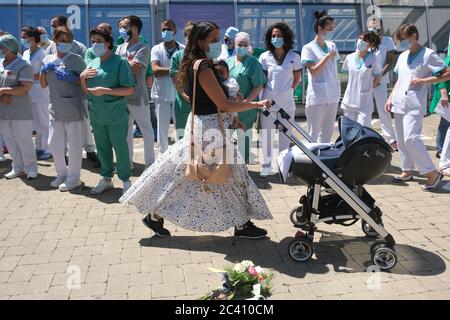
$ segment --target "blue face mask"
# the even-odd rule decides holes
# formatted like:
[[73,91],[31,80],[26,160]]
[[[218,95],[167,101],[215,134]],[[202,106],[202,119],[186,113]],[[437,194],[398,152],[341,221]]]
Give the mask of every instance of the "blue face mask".
[[221,42],[217,42],[209,44],[209,51],[205,53],[209,59],[217,59],[220,55],[222,51]]
[[22,44],[23,48],[28,49],[30,48],[30,45],[29,40],[21,38],[21,46]]
[[49,40],[48,36],[47,34],[43,34],[39,37],[41,38],[41,42],[48,42]]
[[93,51],[96,56],[99,57],[104,56],[107,52],[107,50],[104,43],[94,43],[92,46]]
[[119,31],[120,35],[125,42],[127,42],[128,41],[130,37],[128,33],[128,30],[124,28],[121,28]]
[[272,45],[276,48],[282,48],[284,45],[284,38],[274,38],[272,37],[271,41]]
[[358,51],[363,51],[367,50],[368,45],[367,42],[364,41],[360,39],[359,38],[357,42],[357,46],[356,46]]
[[248,55],[249,51],[248,52],[248,47],[237,47],[236,50],[236,54],[240,57],[244,57]]
[[328,31],[323,34],[323,38],[324,40],[328,40],[328,41],[332,40],[333,32]]
[[163,42],[172,42],[174,39],[174,32],[169,30],[164,30],[166,31],[162,31],[161,35],[163,40],[165,41]]
[[57,51],[61,53],[65,53],[64,54],[69,52],[72,46],[72,43],[58,43],[57,46]]
[[411,45],[411,41],[407,39],[403,40],[401,40],[399,44],[399,48],[401,52],[406,51],[410,49]]

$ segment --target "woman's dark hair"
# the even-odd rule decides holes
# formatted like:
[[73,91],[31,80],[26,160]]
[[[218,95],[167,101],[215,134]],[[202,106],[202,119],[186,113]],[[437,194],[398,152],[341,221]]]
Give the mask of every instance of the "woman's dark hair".
[[55,41],[62,35],[67,36],[70,42],[74,41],[73,40],[73,35],[69,28],[65,26],[60,26],[62,27],[58,27],[54,30],[54,34],[53,39]]
[[373,48],[378,49],[378,48],[381,43],[381,36],[377,33],[373,31],[367,31],[362,33],[361,32],[360,38],[362,35],[362,40],[370,44]]
[[114,45],[113,38],[109,32],[107,30],[96,27],[90,30],[90,37],[94,36],[95,35],[101,36],[105,41],[106,42],[110,43],[111,44],[107,47],[111,50],[113,49],[113,43]]
[[126,18],[129,20],[129,26],[130,28],[135,27],[137,28],[139,34],[141,31],[143,26],[143,22],[142,21],[139,17],[134,15],[131,15]]
[[201,40],[205,41],[212,31],[219,29],[219,28],[215,23],[208,21],[203,21],[194,23],[192,30],[189,36],[187,44],[185,48],[184,55],[181,63],[179,75],[177,80],[182,84],[186,84],[188,81],[188,70],[193,67],[194,62],[199,59],[203,59],[207,58],[206,54],[203,49],[199,45],[199,41]]
[[326,11],[325,10],[320,12],[319,11],[315,11],[313,14],[316,20],[314,24],[314,29],[317,34],[319,30],[319,26],[324,29],[329,21],[334,21],[334,18],[328,15]]
[[408,24],[401,25],[395,34],[395,39],[398,41],[400,41],[406,38],[408,38],[415,34],[417,35],[417,41],[419,38],[419,32],[416,26],[413,24],[408,23]]
[[275,49],[275,48],[272,43],[272,33],[274,29],[279,29],[282,33],[284,41],[284,45],[283,47],[286,52],[287,52],[293,49],[294,45],[294,38],[295,38],[294,34],[292,30],[286,23],[280,22],[276,23],[269,27],[265,34],[265,45],[266,49],[274,53]]
[[42,40],[40,39],[41,35],[38,29],[34,27],[30,26],[29,26],[22,28],[22,30],[21,31],[26,34],[29,38],[34,38],[35,42],[38,43]]

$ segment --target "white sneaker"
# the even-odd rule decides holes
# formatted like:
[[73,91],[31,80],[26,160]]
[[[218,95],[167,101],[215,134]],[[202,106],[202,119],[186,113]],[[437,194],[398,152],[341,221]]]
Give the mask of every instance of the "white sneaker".
[[260,177],[264,177],[262,178],[268,177],[271,172],[271,167],[263,167],[260,173]]
[[112,179],[108,179],[102,178],[99,182],[97,186],[95,188],[91,189],[90,194],[93,195],[100,195],[107,190],[113,189],[114,188],[113,184]]
[[28,171],[27,174],[27,179],[29,180],[33,180],[37,178],[38,178],[38,172],[36,171]]
[[26,174],[25,171],[17,172],[14,171],[14,169],[12,170],[8,173],[5,176],[6,180],[7,178],[8,180],[17,178]]
[[65,182],[66,178],[67,177],[61,177],[57,176],[50,184],[51,187],[54,188],[59,188],[59,186]]
[[131,187],[131,182],[129,179],[128,181],[124,181],[123,184],[123,186],[122,195],[126,193],[129,188]]
[[83,183],[79,180],[72,182],[67,182],[67,181],[59,185],[59,191],[63,192],[67,192],[75,189],[83,185]]
[[4,162],[8,160],[7,159],[2,152],[1,154],[0,152],[0,162]]

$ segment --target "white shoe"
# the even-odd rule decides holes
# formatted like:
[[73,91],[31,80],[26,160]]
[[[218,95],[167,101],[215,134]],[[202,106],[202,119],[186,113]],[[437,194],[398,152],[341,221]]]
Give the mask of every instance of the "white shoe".
[[126,193],[129,188],[131,187],[131,182],[129,179],[128,181],[124,181],[123,184],[123,186],[122,195]]
[[27,179],[29,180],[33,180],[37,178],[38,178],[38,172],[36,171],[28,171],[27,174]]
[[8,160],[7,159],[2,152],[1,154],[0,152],[0,162],[4,162]]
[[26,174],[25,171],[17,172],[14,171],[14,169],[12,170],[8,173],[5,176],[6,180],[7,178],[8,180],[17,178]]
[[54,188],[59,188],[59,186],[65,182],[66,178],[67,177],[61,177],[57,176],[50,184],[51,187]]
[[67,181],[59,185],[59,191],[63,192],[67,192],[75,189],[83,185],[83,183],[79,180],[72,182],[67,182]]
[[260,173],[260,177],[268,177],[271,172],[271,167],[263,167]]
[[108,179],[102,178],[99,182],[97,186],[95,188],[91,189],[90,194],[93,195],[100,195],[107,190],[113,189],[114,188],[113,183],[111,179]]

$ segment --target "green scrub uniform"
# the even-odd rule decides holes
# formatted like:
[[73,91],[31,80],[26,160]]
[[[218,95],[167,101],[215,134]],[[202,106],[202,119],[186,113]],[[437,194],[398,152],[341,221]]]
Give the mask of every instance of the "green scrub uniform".
[[[175,104],[174,108],[176,121],[175,120],[177,136],[180,140],[184,135],[184,129],[185,129],[188,117],[191,111],[191,106],[177,91],[176,95]],[[182,49],[173,54],[170,66],[169,75],[171,78],[177,75],[179,72],[181,64],[184,54],[184,49]]]
[[[263,69],[258,59],[253,56],[247,55],[242,62],[235,65],[236,57],[231,57],[226,60],[230,71],[229,76],[232,78],[236,79],[240,87],[240,92],[246,98],[254,88],[261,86],[267,83],[267,80],[264,74]],[[238,113],[239,120],[245,124],[245,140],[243,139],[242,132],[238,131],[239,147],[240,152],[244,157],[247,164],[250,162],[250,153],[252,138],[252,129],[255,122],[256,122],[258,110],[256,109],[250,110]]]
[[[450,79],[449,81],[438,83],[436,86],[434,95],[430,105],[430,112],[433,113],[436,107],[441,99],[441,95],[440,90],[445,88],[447,89],[447,93],[450,94]],[[450,66],[450,56],[447,56],[445,62],[447,66]]]
[[[101,165],[100,175],[105,178],[112,178],[114,170],[113,161],[113,148],[116,155],[117,163],[117,171],[119,179],[123,181],[128,181],[131,176],[131,168],[129,156],[127,137],[128,131],[128,105],[126,97],[120,97],[108,95],[98,96],[88,94],[90,119],[96,143],[98,155]],[[123,87],[133,87],[134,83],[130,67],[127,61],[114,53],[109,59],[103,62],[98,58],[91,61],[87,66],[97,70],[97,76],[87,81],[88,88],[98,87],[116,88]]]

